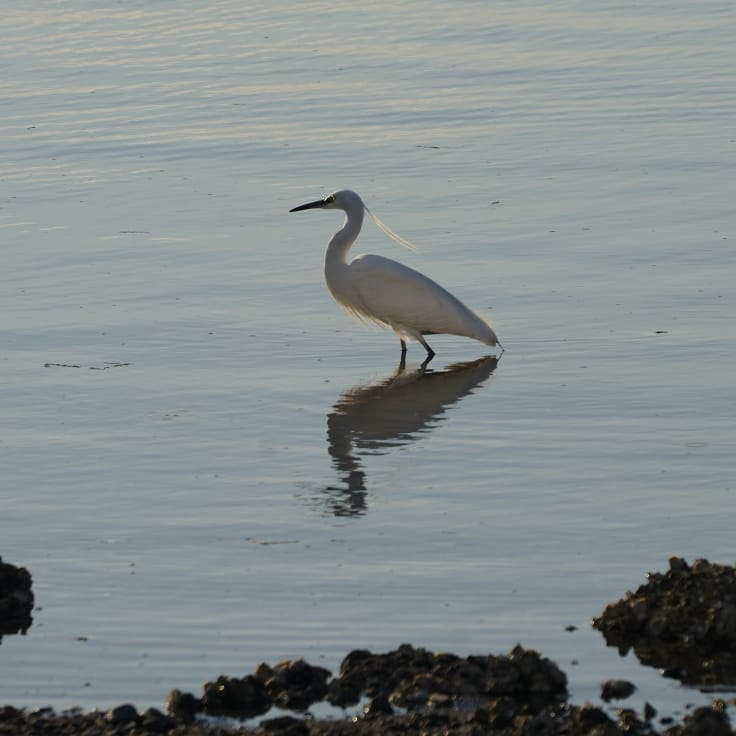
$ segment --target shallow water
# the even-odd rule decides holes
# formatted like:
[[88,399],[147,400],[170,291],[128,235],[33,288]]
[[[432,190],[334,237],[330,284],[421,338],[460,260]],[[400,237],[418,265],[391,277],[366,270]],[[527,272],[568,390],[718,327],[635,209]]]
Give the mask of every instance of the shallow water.
[[[1,285],[0,556],[32,571],[38,608],[28,635],[4,637],[0,654],[3,699],[18,705],[104,707],[124,701],[160,707],[169,688],[193,689],[216,675],[249,673],[259,662],[301,657],[334,669],[352,647],[385,650],[403,642],[462,653],[507,651],[518,641],[556,659],[569,675],[575,700],[597,700],[600,680],[623,675],[639,685],[633,707],[647,699],[664,712],[707,699],[609,651],[588,620],[674,554],[730,562],[736,557],[729,503],[733,494],[734,284],[734,10],[720,2],[588,3],[373,3],[369,6],[276,2],[244,8],[236,2],[110,5],[73,0],[12,6],[3,13],[0,142]],[[370,225],[356,247],[397,257],[437,279],[495,322],[506,351],[498,363],[475,342],[439,335],[430,374],[416,373],[422,350],[411,346],[409,373],[395,377],[399,343],[391,334],[351,323],[333,304],[321,280],[322,245],[341,222],[337,213],[286,211],[338,187],[355,188],[390,227],[423,247],[419,254],[402,252]]]

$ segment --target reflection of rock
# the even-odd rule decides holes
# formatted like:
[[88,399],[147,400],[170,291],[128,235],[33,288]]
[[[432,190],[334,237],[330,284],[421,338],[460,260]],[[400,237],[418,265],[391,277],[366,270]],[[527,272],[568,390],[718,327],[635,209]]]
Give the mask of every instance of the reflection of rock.
[[620,600],[607,606],[602,615],[594,620],[593,625],[602,632],[609,645],[618,647],[623,655],[631,648],[643,664],[666,670],[664,674],[686,683],[707,687],[736,684],[736,568],[697,559],[691,567],[683,559],[671,558],[668,572],[650,574],[648,583],[633,593],[629,592]]
[[363,460],[366,455],[387,453],[390,449],[412,442],[420,434],[431,430],[442,417],[447,408],[471,392],[491,375],[497,364],[496,357],[487,357],[473,362],[454,365],[437,372],[424,369],[405,371],[401,368],[388,379],[372,384],[355,387],[345,392],[336,403],[327,418],[328,451],[341,478],[343,485],[327,487],[330,510],[336,515],[359,515],[365,512],[366,475]]
[[6,563],[0,557],[0,639],[7,634],[25,633],[31,625],[33,620],[31,614],[34,603],[34,596],[31,588],[32,584],[31,576],[27,569]]

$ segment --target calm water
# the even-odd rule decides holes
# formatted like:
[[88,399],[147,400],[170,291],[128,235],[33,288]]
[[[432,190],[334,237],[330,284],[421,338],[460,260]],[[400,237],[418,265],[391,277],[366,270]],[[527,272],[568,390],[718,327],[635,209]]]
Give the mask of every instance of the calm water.
[[[575,700],[597,700],[600,680],[623,675],[640,685],[632,707],[648,699],[663,711],[706,700],[607,648],[588,620],[674,554],[733,562],[735,286],[734,222],[736,12],[728,2],[560,2],[250,3],[46,1],[5,6],[0,23],[0,229],[4,264],[0,276],[0,556],[31,569],[38,608],[27,636],[7,636],[0,650],[0,700],[20,705],[104,707],[124,701],[160,707],[169,688],[197,689],[207,679],[298,656],[334,669],[353,646],[382,651],[404,642],[463,653],[505,652],[519,641],[557,660],[567,670]],[[431,375],[415,373],[422,349],[410,348],[410,371],[397,378],[398,342],[390,333],[356,326],[335,307],[321,282],[322,245],[341,222],[337,213],[286,211],[338,187],[353,187],[392,228],[423,246],[419,254],[402,252],[370,225],[357,246],[395,256],[437,278],[495,323],[507,351],[497,364],[480,343],[437,336]]]

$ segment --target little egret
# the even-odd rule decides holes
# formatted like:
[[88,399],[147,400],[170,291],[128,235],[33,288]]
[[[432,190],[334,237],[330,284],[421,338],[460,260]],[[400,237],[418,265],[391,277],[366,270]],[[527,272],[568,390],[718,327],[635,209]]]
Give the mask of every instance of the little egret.
[[365,212],[369,213],[379,228],[405,247],[413,249],[411,244],[393,232],[369,211],[358,194],[350,190],[340,190],[322,199],[290,209],[290,213],[315,208],[344,210],[346,217],[343,227],[334,234],[326,249],[324,270],[327,287],[338,304],[360,319],[390,327],[399,337],[401,345],[401,364],[405,361],[407,339],[419,341],[428,353],[423,365],[429,364],[435,354],[424,338],[425,335],[450,334],[468,337],[490,346],[500,345],[496,335],[488,322],[467,307],[458,299],[438,284],[421,273],[391,259],[373,254],[359,255],[348,262],[348,252],[360,233]]

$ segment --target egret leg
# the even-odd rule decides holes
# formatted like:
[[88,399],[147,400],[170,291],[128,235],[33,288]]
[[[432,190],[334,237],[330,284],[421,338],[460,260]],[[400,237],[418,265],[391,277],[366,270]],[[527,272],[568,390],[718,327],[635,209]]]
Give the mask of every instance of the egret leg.
[[420,336],[419,339],[421,343],[427,352],[427,357],[424,364],[426,365],[428,363],[435,357],[435,353],[426,341]]
[[397,370],[397,374],[401,373],[405,370],[406,364],[406,359],[407,347],[405,341],[400,339],[401,345],[400,362]]

